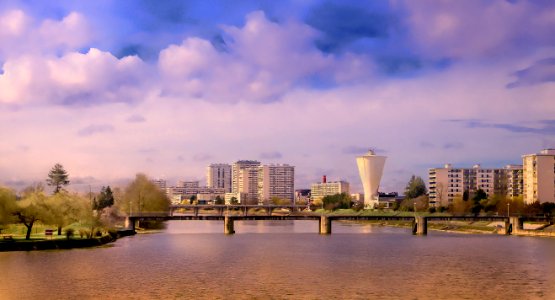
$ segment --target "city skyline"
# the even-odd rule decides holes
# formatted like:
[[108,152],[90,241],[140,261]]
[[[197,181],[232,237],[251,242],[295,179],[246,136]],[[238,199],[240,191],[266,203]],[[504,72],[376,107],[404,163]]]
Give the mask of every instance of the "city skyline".
[[371,148],[388,158],[379,190],[401,192],[412,174],[427,178],[427,170],[449,163],[466,168],[478,163],[487,168],[522,163],[521,155],[555,147],[555,105],[551,96],[555,94],[554,3],[549,1],[445,1],[303,1],[213,3],[170,1],[162,6],[148,2],[106,1],[101,4],[83,2],[4,1],[0,6],[0,109],[0,183],[18,189],[46,178],[47,171],[58,161],[68,170],[73,187],[113,185],[132,179],[137,172],[169,180],[204,180],[207,165],[214,162],[234,162],[243,158],[273,163],[286,163],[295,166],[295,188],[307,188],[324,174],[335,180],[347,180],[354,191],[362,191],[355,158]]

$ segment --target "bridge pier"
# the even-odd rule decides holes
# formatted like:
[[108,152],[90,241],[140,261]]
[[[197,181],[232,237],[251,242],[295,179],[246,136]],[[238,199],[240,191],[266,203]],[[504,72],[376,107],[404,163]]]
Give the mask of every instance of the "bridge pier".
[[523,218],[516,216],[514,217],[509,217],[510,221],[509,221],[512,228],[512,232],[516,232],[522,230],[523,230],[523,225],[524,221]]
[[420,235],[427,235],[427,218],[423,216],[416,216],[415,219],[415,223],[413,226],[413,234]]
[[126,216],[125,222],[124,224],[126,228],[135,231],[136,229],[136,224],[138,221],[134,218],[128,216],[127,218]]
[[235,233],[234,228],[234,222],[233,218],[229,217],[230,216],[225,216],[224,221],[224,232],[226,235],[230,235]]
[[193,208],[194,212],[194,215],[197,216],[198,216],[199,212],[199,207],[195,207]]
[[320,218],[319,223],[319,233],[323,235],[326,235],[331,234],[332,228],[331,224],[332,220],[327,216],[322,215]]
[[267,215],[270,216],[271,216],[273,212],[273,208],[269,207],[267,207]]

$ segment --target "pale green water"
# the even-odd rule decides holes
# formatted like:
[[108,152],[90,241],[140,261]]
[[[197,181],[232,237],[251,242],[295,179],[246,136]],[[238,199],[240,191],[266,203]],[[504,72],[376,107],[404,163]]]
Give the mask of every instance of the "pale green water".
[[144,234],[121,239],[110,247],[61,251],[0,253],[0,299],[164,299],[187,298],[232,299],[237,298],[346,299],[555,299],[555,239],[499,236],[493,235],[469,235],[432,232],[426,237],[411,236],[408,229],[351,225],[334,222],[332,236],[317,235],[317,222],[308,221],[274,222],[236,222],[236,236],[223,236],[223,222],[211,221],[169,221],[167,231],[156,234]]

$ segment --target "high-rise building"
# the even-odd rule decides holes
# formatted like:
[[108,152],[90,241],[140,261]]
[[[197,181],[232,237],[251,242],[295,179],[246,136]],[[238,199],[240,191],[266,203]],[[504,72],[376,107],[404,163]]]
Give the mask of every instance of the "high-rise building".
[[442,168],[433,168],[429,169],[429,202],[431,206],[447,206],[453,203],[454,199],[458,197],[463,197],[464,193],[472,194],[481,189],[489,196],[494,194],[505,195],[512,198],[521,195],[522,187],[522,166],[516,165],[509,165],[504,168],[482,168],[479,164],[475,165],[471,168],[454,168],[451,164],[447,164]]
[[364,155],[356,158],[358,168],[364,191],[364,207],[375,208],[379,203],[379,195],[378,191],[386,159],[387,157],[375,155],[374,150],[370,150]]
[[272,198],[276,198],[288,200],[292,203],[294,200],[294,167],[286,164],[275,164],[267,165],[259,166],[258,173],[258,201],[269,205]]
[[241,160],[236,162],[232,166],[232,193],[238,194],[243,192],[246,196],[241,201],[242,204],[258,204],[258,174],[260,162],[256,161],[246,160]]
[[522,155],[523,163],[523,177],[524,183],[523,194],[524,202],[528,204],[538,201],[541,203],[546,202],[555,202],[555,149],[545,149],[536,154]]
[[321,183],[315,183],[311,185],[311,200],[312,202],[316,201],[317,202],[321,201],[323,197],[343,193],[350,194],[350,187],[348,182],[342,181],[328,182],[326,176],[324,175]]
[[231,165],[227,164],[210,164],[207,168],[207,186],[214,188],[220,188],[224,189],[226,193],[230,193],[232,190],[232,171]]
[[167,186],[166,185],[166,180],[162,179],[152,179],[151,182],[157,186],[163,191],[165,191]]

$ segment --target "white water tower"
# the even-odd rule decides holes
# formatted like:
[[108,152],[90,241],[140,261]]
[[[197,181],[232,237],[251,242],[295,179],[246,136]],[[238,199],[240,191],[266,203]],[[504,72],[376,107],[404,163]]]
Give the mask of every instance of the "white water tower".
[[373,150],[369,150],[367,153],[356,158],[360,176],[364,191],[364,204],[365,208],[373,208],[377,206],[379,197],[378,190],[383,172],[384,164],[385,166],[386,156],[376,156]]

